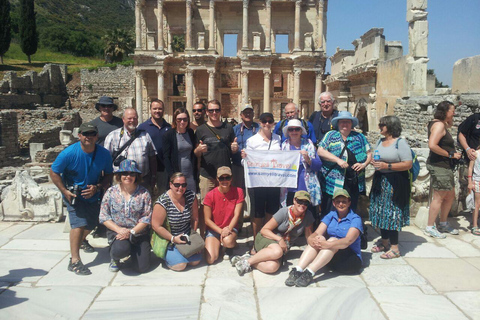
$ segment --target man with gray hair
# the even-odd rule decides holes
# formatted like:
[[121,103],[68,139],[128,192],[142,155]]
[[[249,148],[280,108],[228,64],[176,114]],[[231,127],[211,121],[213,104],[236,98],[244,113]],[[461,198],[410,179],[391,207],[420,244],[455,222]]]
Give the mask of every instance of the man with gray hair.
[[331,121],[338,115],[338,111],[334,107],[335,100],[333,96],[330,92],[327,91],[320,94],[318,102],[321,108],[321,111],[316,111],[310,116],[309,121],[313,126],[315,133],[316,139],[319,143],[328,131],[332,130]]
[[311,140],[315,145],[317,141],[315,136],[314,129],[311,123],[306,121],[303,119],[299,119],[299,110],[296,104],[291,102],[291,103],[286,104],[284,109],[286,117],[284,120],[278,122],[274,128],[273,132],[281,137],[283,143],[287,138],[283,134],[283,128],[287,125],[289,120],[296,119],[300,120],[307,133],[306,135],[302,135],[302,138],[307,138]]

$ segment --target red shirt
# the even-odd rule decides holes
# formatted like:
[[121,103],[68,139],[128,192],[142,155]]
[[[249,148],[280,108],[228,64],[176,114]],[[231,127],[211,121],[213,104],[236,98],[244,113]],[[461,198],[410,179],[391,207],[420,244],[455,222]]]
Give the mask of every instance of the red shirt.
[[204,205],[211,207],[212,211],[212,220],[218,227],[223,228],[229,225],[234,216],[234,212],[236,204],[244,202],[244,194],[241,188],[235,187],[232,186],[229,191],[225,194],[221,193],[217,187],[212,190],[208,192],[204,200]]

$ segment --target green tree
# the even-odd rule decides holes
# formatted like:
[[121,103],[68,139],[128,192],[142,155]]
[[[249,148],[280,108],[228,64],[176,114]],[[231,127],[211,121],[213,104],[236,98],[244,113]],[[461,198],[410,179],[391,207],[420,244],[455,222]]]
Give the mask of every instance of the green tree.
[[109,31],[102,39],[105,45],[104,49],[105,61],[107,63],[117,62],[121,62],[129,54],[134,52],[134,40],[132,35],[129,31],[122,29],[114,29]]
[[185,39],[184,35],[173,35],[172,38],[171,45],[173,52],[184,52],[185,50]]
[[10,46],[11,38],[11,26],[10,9],[10,5],[9,0],[0,0],[0,63],[3,64],[3,56],[8,50]]
[[37,50],[38,42],[38,35],[36,31],[36,14],[34,10],[34,0],[20,0],[21,13],[20,16],[20,43],[22,51],[28,56],[28,63],[31,64],[31,55],[35,54]]

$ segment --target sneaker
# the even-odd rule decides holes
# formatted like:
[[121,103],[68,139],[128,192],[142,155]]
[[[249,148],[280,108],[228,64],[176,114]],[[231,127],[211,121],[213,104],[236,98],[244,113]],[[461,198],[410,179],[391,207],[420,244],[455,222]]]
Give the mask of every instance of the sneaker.
[[111,259],[111,261],[109,267],[109,271],[112,272],[118,272],[119,270],[119,261],[117,260]]
[[223,260],[230,260],[230,259],[233,255],[233,248],[226,248],[223,256]]
[[446,236],[438,231],[434,225],[431,229],[427,228],[425,228],[424,233],[429,236],[435,238],[439,239],[443,239],[447,237]]
[[249,253],[245,253],[245,254],[241,256],[237,255],[233,256],[230,260],[232,267],[235,267],[236,263],[242,259],[244,258],[248,260],[251,256]]
[[94,247],[91,246],[87,240],[84,240],[81,245],[80,248],[81,249],[86,253],[91,253],[95,252],[95,251]]
[[459,233],[458,229],[454,229],[453,226],[452,228],[448,222],[446,223],[448,224],[444,225],[439,224],[437,227],[438,231],[442,233],[448,233],[454,235],[458,235]]
[[288,277],[285,282],[285,285],[290,287],[295,285],[295,281],[302,275],[302,272],[298,271],[296,268],[293,268],[290,272]]
[[243,258],[242,259],[238,261],[235,265],[237,272],[240,276],[242,276],[246,273],[251,271],[251,267],[247,259]]
[[304,270],[302,274],[296,279],[294,284],[295,284],[296,287],[304,287],[308,286],[313,279],[312,273],[307,270]]

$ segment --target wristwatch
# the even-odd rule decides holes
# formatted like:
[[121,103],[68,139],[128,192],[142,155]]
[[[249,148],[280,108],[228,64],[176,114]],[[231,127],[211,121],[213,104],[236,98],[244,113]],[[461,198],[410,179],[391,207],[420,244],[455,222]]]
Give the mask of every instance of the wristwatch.
[[131,228],[130,233],[135,236],[136,234],[135,230],[133,228],[132,230]]
[[390,162],[388,165],[388,169],[391,170],[392,170],[392,166]]
[[449,158],[453,158],[454,154],[454,151],[450,151],[449,154]]

